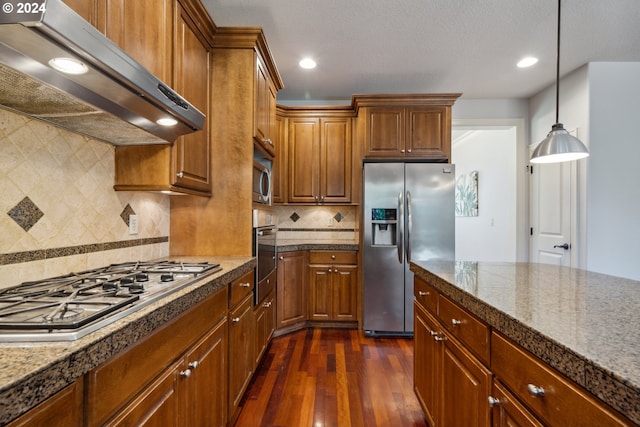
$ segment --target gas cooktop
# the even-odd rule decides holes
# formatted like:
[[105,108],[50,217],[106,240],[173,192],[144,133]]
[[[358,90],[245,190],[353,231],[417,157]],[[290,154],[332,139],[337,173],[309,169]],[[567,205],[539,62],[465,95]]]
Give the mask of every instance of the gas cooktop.
[[43,341],[72,341],[124,317],[208,275],[221,270],[220,264],[167,261],[155,262],[130,262],[111,265],[96,269],[33,282],[26,282],[14,287],[0,290],[0,342]]

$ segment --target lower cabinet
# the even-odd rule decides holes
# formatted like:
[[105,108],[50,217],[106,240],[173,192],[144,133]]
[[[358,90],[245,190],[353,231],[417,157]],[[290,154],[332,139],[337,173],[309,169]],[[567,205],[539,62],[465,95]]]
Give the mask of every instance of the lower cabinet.
[[278,258],[276,292],[277,298],[276,311],[277,315],[276,328],[279,329],[291,327],[301,323],[306,322],[307,318],[306,302],[307,302],[306,290],[307,286],[307,267],[308,251],[282,252]]
[[48,426],[46,427],[79,427],[83,425],[83,413],[82,409],[83,397],[83,391],[82,380],[77,380],[20,417],[9,423],[6,427]]
[[493,427],[544,427],[505,387],[501,385],[499,381],[494,380],[491,397],[489,399],[489,403],[492,407]]
[[237,415],[237,411],[240,402],[253,374],[254,364],[253,352],[255,343],[253,301],[253,295],[251,292],[245,299],[229,312],[229,356],[228,361],[229,383],[229,392],[228,411],[230,421],[233,421]]
[[158,330],[85,375],[85,426],[117,425],[174,426],[194,425],[205,426],[225,426],[227,419],[227,390],[226,386],[227,358],[227,317],[228,291],[225,287]]
[[309,320],[316,321],[357,321],[357,253],[352,251],[309,251]]
[[262,303],[258,304],[254,309],[255,325],[255,348],[254,352],[255,362],[254,366],[257,367],[266,350],[275,329],[275,290],[267,295]]

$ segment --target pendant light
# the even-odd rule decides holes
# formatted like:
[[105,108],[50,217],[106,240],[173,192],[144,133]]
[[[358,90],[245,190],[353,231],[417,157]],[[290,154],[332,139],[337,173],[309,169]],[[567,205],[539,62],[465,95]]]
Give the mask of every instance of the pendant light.
[[589,152],[582,142],[567,132],[559,121],[559,85],[560,63],[560,46],[561,0],[558,1],[557,51],[556,82],[556,122],[547,136],[535,149],[531,158],[531,163],[554,163],[581,159],[589,156]]

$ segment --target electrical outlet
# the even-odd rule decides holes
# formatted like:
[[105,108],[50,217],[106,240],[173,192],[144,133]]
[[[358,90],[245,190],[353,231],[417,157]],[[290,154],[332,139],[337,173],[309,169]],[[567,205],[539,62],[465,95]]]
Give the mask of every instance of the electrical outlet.
[[334,225],[334,219],[333,217],[329,217],[328,222],[328,227],[333,227]]
[[138,219],[137,215],[129,215],[129,234],[132,235],[138,234]]

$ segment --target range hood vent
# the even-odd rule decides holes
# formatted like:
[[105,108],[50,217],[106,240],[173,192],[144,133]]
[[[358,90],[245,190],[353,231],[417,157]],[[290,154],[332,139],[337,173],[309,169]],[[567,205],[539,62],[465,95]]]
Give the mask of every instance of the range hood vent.
[[[174,142],[179,136],[201,130],[205,121],[205,115],[134,60],[60,0],[49,0],[39,3],[30,3],[5,0],[0,15],[0,106],[115,145],[165,144]],[[49,60],[60,57],[71,57],[88,66],[88,72],[81,74],[66,74],[49,67]],[[171,117],[178,122],[173,126],[161,126],[156,121]],[[26,4],[38,10],[27,9]]]

